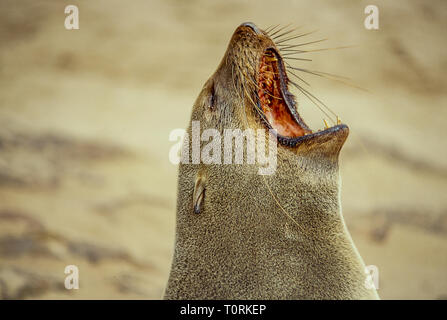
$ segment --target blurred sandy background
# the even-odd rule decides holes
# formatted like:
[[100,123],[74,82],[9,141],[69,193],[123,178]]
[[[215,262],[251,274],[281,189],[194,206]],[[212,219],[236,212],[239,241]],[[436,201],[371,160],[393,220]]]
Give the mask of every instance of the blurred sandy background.
[[[242,22],[252,21],[263,28],[276,23],[302,25],[304,31],[319,30],[306,41],[329,37],[328,41],[309,48],[355,45],[351,49],[317,52],[308,56],[314,60],[300,66],[347,76],[369,93],[312,76],[306,76],[314,93],[332,107],[351,128],[351,134],[342,152],[341,160],[343,212],[354,240],[366,263],[378,266],[380,271],[380,296],[385,299],[447,298],[447,221],[446,76],[447,66],[445,34],[447,27],[447,2],[441,1],[241,1],[32,1],[0,0],[0,298],[63,298],[117,298],[156,299],[161,297],[169,271],[174,235],[177,168],[168,161],[170,130],[187,126],[192,105],[202,86],[218,65],[234,29]],[[321,128],[323,115],[310,103],[298,95],[301,112],[313,128]],[[364,28],[364,9],[367,4],[376,4],[380,11],[380,31],[370,31]],[[64,267],[71,263],[80,268],[80,289],[69,291],[64,288]],[[66,31],[64,7],[69,4],[78,5],[80,13],[80,30]]]

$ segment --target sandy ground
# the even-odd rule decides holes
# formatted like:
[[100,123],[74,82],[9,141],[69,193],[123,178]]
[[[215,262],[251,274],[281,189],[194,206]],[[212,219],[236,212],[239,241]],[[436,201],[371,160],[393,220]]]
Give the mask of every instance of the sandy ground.
[[[309,75],[305,77],[311,84],[311,90],[328,104],[352,130],[341,154],[343,212],[355,242],[366,263],[379,267],[379,295],[385,299],[447,299],[447,209],[446,88],[445,72],[447,68],[445,33],[447,25],[447,3],[443,1],[373,1],[380,9],[380,30],[373,31],[363,28],[365,1],[280,1],[274,5],[269,1],[134,1],[125,4],[118,1],[2,1],[0,5],[0,298],[74,299],[85,298],[115,298],[156,299],[161,297],[169,270],[174,234],[177,168],[168,161],[170,130],[186,127],[192,104],[204,83],[218,65],[233,31],[241,22],[252,21],[261,26],[292,23],[306,31],[319,30],[307,40],[330,39],[307,49],[353,45],[350,49],[316,52],[307,56],[314,60],[298,65],[348,77],[365,91]],[[299,94],[300,111],[313,128],[322,127],[322,114]],[[77,4],[80,11],[80,30],[67,31],[64,27],[64,6]],[[78,265],[80,272],[80,290],[64,289],[64,267],[70,264]]]

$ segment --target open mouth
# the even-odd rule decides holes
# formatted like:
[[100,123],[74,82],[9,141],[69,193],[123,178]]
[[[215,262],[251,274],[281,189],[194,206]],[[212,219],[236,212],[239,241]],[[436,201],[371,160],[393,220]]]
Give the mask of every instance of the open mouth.
[[270,47],[265,50],[260,62],[257,82],[257,100],[258,108],[261,112],[261,117],[266,126],[270,129],[275,129],[278,141],[283,145],[293,147],[305,139],[309,139],[317,135],[321,135],[329,131],[333,131],[336,127],[329,128],[323,131],[319,131],[315,133],[308,127],[300,116],[297,111],[295,98],[293,94],[288,91],[288,84],[289,80],[286,73],[282,58],[274,48]]

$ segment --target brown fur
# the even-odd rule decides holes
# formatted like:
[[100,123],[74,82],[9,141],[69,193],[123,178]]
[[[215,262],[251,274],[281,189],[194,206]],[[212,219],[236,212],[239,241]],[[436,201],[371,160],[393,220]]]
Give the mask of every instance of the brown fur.
[[[348,128],[343,125],[333,132],[304,141],[294,148],[278,145],[278,156],[276,173],[270,176],[259,175],[257,165],[248,164],[212,165],[181,164],[179,171],[176,235],[174,255],[171,272],[165,294],[166,299],[377,299],[377,292],[365,288],[364,264],[357,252],[343,220],[340,204],[340,184],[338,164],[338,154],[348,134]],[[246,80],[246,76],[255,76],[258,62],[265,48],[274,45],[271,39],[264,33],[258,35],[248,26],[240,26],[234,33],[224,57],[217,70],[205,84],[193,107],[191,120],[200,120],[202,130],[206,128],[216,128],[222,132],[224,128],[265,128],[253,108],[252,98],[245,93],[255,91],[254,84]],[[200,194],[195,194],[198,181],[205,189],[198,214],[194,212],[194,199],[200,198]],[[210,107],[210,96],[214,89],[215,103]],[[191,121],[187,132],[191,135]]]

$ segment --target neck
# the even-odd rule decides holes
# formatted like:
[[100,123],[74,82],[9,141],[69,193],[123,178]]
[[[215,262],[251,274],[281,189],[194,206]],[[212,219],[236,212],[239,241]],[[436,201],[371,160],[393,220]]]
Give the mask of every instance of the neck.
[[[203,208],[200,214],[191,213],[192,190],[184,187],[189,181],[193,181],[197,173],[189,167],[181,167],[180,173],[175,254],[165,298],[177,299],[356,299],[377,297],[375,292],[366,288],[364,265],[345,226],[340,208],[338,174],[336,170],[322,174],[318,180],[309,166],[291,164],[291,175],[279,170],[275,176],[259,176],[254,168],[251,174],[247,174],[248,169],[221,166],[218,173],[209,172]],[[223,174],[228,180],[217,179],[216,174]]]

